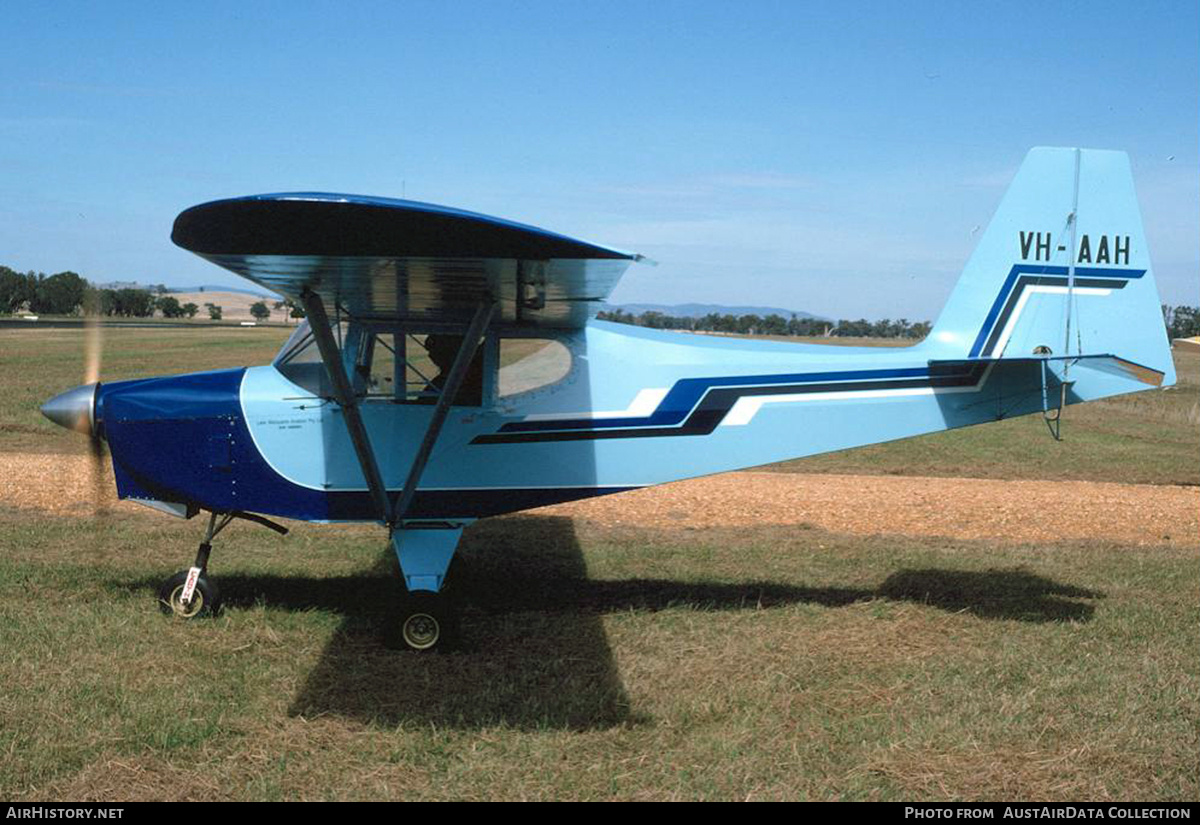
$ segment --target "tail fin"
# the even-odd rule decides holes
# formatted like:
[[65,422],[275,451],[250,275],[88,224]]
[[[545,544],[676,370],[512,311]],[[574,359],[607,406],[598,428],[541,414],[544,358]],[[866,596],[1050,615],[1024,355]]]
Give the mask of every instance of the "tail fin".
[[1163,385],[1174,384],[1175,374],[1127,156],[1122,152],[1064,148],[1035,148],[1029,152],[926,341],[934,358],[1006,359],[1045,355],[1111,354],[1163,374]]

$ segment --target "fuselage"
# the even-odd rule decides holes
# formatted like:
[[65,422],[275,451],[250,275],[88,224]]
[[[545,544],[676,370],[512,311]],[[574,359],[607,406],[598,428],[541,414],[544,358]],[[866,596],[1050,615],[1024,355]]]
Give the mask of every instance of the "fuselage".
[[[1042,409],[1041,395],[994,374],[984,362],[934,369],[929,362],[961,352],[961,342],[929,340],[912,347],[848,347],[787,343],[652,330],[595,321],[555,338],[569,358],[553,379],[538,387],[488,399],[482,406],[453,406],[420,484],[409,518],[465,520],[963,426]],[[111,449],[121,497],[171,502],[217,511],[238,510],[312,521],[377,520],[340,408],[272,365],[102,385],[96,410]],[[387,489],[400,491],[433,407],[367,396],[359,406]]]

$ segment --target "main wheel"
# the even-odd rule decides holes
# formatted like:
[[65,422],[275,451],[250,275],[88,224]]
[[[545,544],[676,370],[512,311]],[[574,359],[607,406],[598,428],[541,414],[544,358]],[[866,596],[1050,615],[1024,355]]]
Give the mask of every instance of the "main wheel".
[[159,589],[158,596],[160,610],[165,614],[184,619],[190,619],[208,616],[215,616],[220,612],[221,603],[219,590],[216,584],[203,575],[199,576],[190,603],[185,605],[182,600],[183,591],[189,574],[189,570],[183,570],[168,578]]
[[393,610],[385,631],[385,645],[392,649],[422,652],[445,651],[453,647],[458,635],[458,614],[445,595],[425,592],[406,593]]

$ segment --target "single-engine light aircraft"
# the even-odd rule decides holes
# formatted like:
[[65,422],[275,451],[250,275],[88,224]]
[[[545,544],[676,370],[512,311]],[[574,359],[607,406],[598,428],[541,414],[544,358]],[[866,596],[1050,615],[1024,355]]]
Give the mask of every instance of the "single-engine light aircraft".
[[413,201],[321,193],[268,194],[202,203],[179,214],[171,234],[175,244],[301,305],[308,315],[269,365],[80,386],[49,401],[41,409],[50,419],[108,442],[119,496],[187,519],[206,511],[209,524],[193,565],[164,582],[159,595],[163,610],[185,618],[217,612],[220,598],[207,568],[213,538],[234,518],[247,519],[282,530],[270,517],[319,522],[374,521],[387,529],[403,577],[399,610],[384,634],[396,647],[424,650],[447,646],[456,630],[456,612],[442,590],[464,526],[487,516],[1039,412],[1055,435],[1063,406],[1174,383],[1175,376],[1127,157],[1121,152],[1039,147],[1028,154],[926,340],[905,348],[834,347],[649,330],[591,318],[637,255],[480,214]]

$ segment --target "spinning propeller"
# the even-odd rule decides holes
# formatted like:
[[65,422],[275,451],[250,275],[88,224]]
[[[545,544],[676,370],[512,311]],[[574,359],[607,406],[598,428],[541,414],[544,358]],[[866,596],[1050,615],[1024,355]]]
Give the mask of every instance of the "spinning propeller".
[[90,471],[93,501],[93,513],[103,515],[107,510],[105,503],[105,478],[103,462],[104,449],[96,418],[95,402],[99,386],[99,377],[103,343],[99,318],[95,315],[87,315],[85,325],[84,384],[53,397],[39,408],[43,415],[60,426],[83,433],[89,437]]

